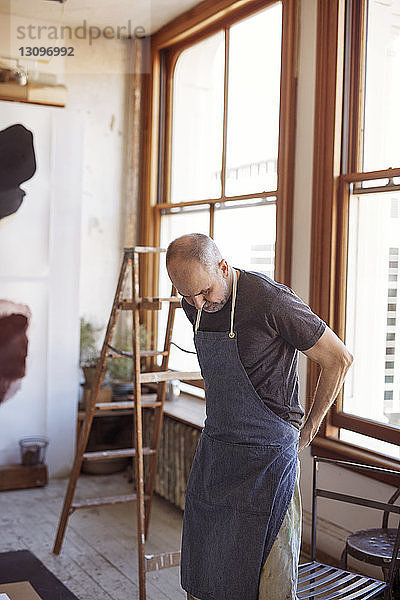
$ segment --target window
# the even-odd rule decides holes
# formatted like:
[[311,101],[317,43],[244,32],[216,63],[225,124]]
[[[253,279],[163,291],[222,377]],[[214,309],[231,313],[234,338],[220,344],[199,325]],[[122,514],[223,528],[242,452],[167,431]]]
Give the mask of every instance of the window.
[[224,94],[224,32],[219,32],[182,51],[176,62],[173,79],[172,124],[172,135],[171,184],[170,195],[172,203],[220,197],[221,193],[221,178],[220,173],[223,136]]
[[[145,167],[147,173],[153,169],[153,178],[148,176],[147,205],[142,206],[141,243],[165,246],[178,235],[195,231],[203,232],[214,238],[231,264],[262,272],[283,282],[290,283],[291,211],[293,176],[296,31],[296,3],[291,0],[275,1],[246,0],[227,9],[226,3],[215,1],[213,9],[199,6],[199,13],[190,13],[156,33],[152,41],[154,52],[152,91],[158,102],[149,118],[160,143],[155,147],[156,135],[149,135],[147,149],[150,167]],[[179,311],[174,328],[174,341],[187,349],[194,350],[191,333],[183,312]],[[148,289],[158,289],[163,294],[170,294],[170,284],[163,259],[158,273],[148,274]],[[171,368],[195,370],[197,361],[195,355],[185,354],[174,346],[170,360]],[[160,337],[166,318],[166,310],[159,315]]]
[[400,81],[398,75],[400,71],[400,0],[369,0],[365,5],[364,12],[366,16],[365,55],[365,81],[363,131],[361,146],[363,171],[374,171],[400,166],[399,149],[400,123],[398,117],[398,100],[400,92]]
[[[399,192],[386,192],[370,193],[366,187],[366,193],[354,192],[350,194],[348,210],[349,214],[346,295],[346,323],[345,338],[346,344],[352,351],[356,359],[344,386],[342,411],[366,419],[393,426],[400,425],[400,321],[397,311],[397,297],[398,255],[400,244],[400,218],[391,216],[390,206],[394,196],[400,196]],[[387,448],[384,443],[367,439],[362,442],[368,448]],[[390,456],[400,458],[400,446],[393,445],[390,449]],[[359,439],[347,433],[345,439],[349,441]]]
[[[316,112],[324,106],[324,117],[317,122],[315,136],[316,145],[324,143],[332,150],[331,154],[323,154],[314,162],[314,213],[313,232],[316,242],[312,250],[314,275],[311,290],[314,309],[327,319],[332,328],[342,337],[355,358],[340,396],[330,411],[325,423],[313,445],[321,455],[352,458],[400,468],[400,320],[398,311],[400,234],[399,202],[400,198],[400,154],[397,141],[400,132],[397,115],[400,60],[400,0],[339,0],[319,9],[320,38],[318,43],[321,48],[323,25],[330,22],[329,40],[323,51],[323,59],[318,67]],[[316,382],[317,370],[310,366],[308,388],[310,394]],[[318,199],[318,190],[328,190],[323,203]],[[319,91],[323,85],[330,97]]]
[[[171,70],[171,94],[165,108],[166,113],[165,122],[172,123],[164,145],[164,160],[167,172],[159,194],[160,226],[162,230],[164,218],[175,219],[179,209],[210,201],[205,207],[209,216],[209,234],[229,252],[228,259],[234,260],[233,254],[238,246],[237,239],[240,234],[240,246],[245,256],[246,268],[252,268],[251,247],[257,247],[257,264],[266,267],[265,271],[273,274],[274,268],[270,245],[275,246],[279,135],[279,120],[281,88],[282,24],[282,2],[276,2],[179,51]],[[196,219],[187,219],[183,232],[198,231]],[[164,236],[164,242],[168,244],[173,238]]]

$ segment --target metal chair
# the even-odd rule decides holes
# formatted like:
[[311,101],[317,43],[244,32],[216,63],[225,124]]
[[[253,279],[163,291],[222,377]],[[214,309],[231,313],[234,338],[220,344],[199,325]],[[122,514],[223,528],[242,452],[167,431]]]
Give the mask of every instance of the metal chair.
[[400,545],[400,519],[393,545],[393,551],[384,581],[379,580],[348,571],[348,570],[330,566],[316,561],[316,548],[317,500],[318,496],[343,502],[382,510],[400,515],[400,507],[396,505],[331,491],[317,487],[317,479],[318,463],[322,462],[342,466],[354,466],[361,469],[390,473],[400,477],[400,473],[392,470],[349,462],[330,459],[314,456],[313,471],[312,533],[311,540],[311,562],[299,564],[298,575],[297,596],[299,600],[311,599],[316,600],[364,600],[381,597],[385,600],[393,600],[393,583],[395,574],[400,565],[399,549]]
[[[349,555],[363,562],[381,567],[385,581],[388,576],[389,566],[397,533],[397,528],[388,528],[389,510],[383,510],[382,527],[356,531],[348,536],[341,558],[343,568],[347,569],[347,559]],[[396,566],[394,577],[394,587],[400,599],[399,565]],[[387,502],[393,505],[400,496],[400,485]]]

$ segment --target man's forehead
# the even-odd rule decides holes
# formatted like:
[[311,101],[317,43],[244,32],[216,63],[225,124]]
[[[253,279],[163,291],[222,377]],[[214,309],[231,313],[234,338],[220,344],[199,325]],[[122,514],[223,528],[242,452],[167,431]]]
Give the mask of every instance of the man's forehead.
[[182,295],[195,295],[207,289],[211,282],[211,274],[203,268],[201,264],[192,262],[181,262],[169,265],[169,270],[172,281]]

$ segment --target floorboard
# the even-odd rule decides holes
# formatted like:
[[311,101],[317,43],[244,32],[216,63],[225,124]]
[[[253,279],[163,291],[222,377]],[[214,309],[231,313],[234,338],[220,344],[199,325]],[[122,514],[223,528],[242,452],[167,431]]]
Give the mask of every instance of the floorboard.
[[[23,549],[29,549],[81,600],[136,600],[138,596],[138,583],[136,537],[136,515],[134,503],[114,505],[78,510],[70,518],[61,554],[57,556],[51,553],[68,480],[50,480],[48,487],[28,490],[0,492],[0,552]],[[182,510],[154,494],[149,534],[146,544],[146,553],[151,554],[179,550],[182,526]],[[123,494],[132,491],[125,472],[107,476],[83,475],[79,478],[76,499]],[[147,600],[186,600],[186,595],[180,585],[179,567],[147,573]]]
[[[51,480],[48,487],[4,492],[0,493],[0,552],[28,548],[81,600],[135,600],[138,596],[138,584],[136,538],[136,515],[134,503],[78,510],[70,518],[61,554],[56,557],[52,552],[53,545],[67,481],[63,480]],[[182,524],[182,511],[155,495],[153,499],[151,523],[145,553],[154,554],[179,549]],[[82,475],[79,481],[76,498],[108,496],[132,491],[124,473],[106,476]],[[174,600],[185,599],[186,595],[179,584],[179,567],[147,574],[147,600]]]

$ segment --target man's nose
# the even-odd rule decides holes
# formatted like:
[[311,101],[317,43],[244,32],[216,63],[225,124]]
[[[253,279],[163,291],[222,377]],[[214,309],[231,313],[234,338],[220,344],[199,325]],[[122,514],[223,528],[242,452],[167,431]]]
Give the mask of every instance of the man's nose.
[[194,300],[195,305],[198,310],[204,305],[205,301],[204,297],[202,296],[195,296],[193,300]]

